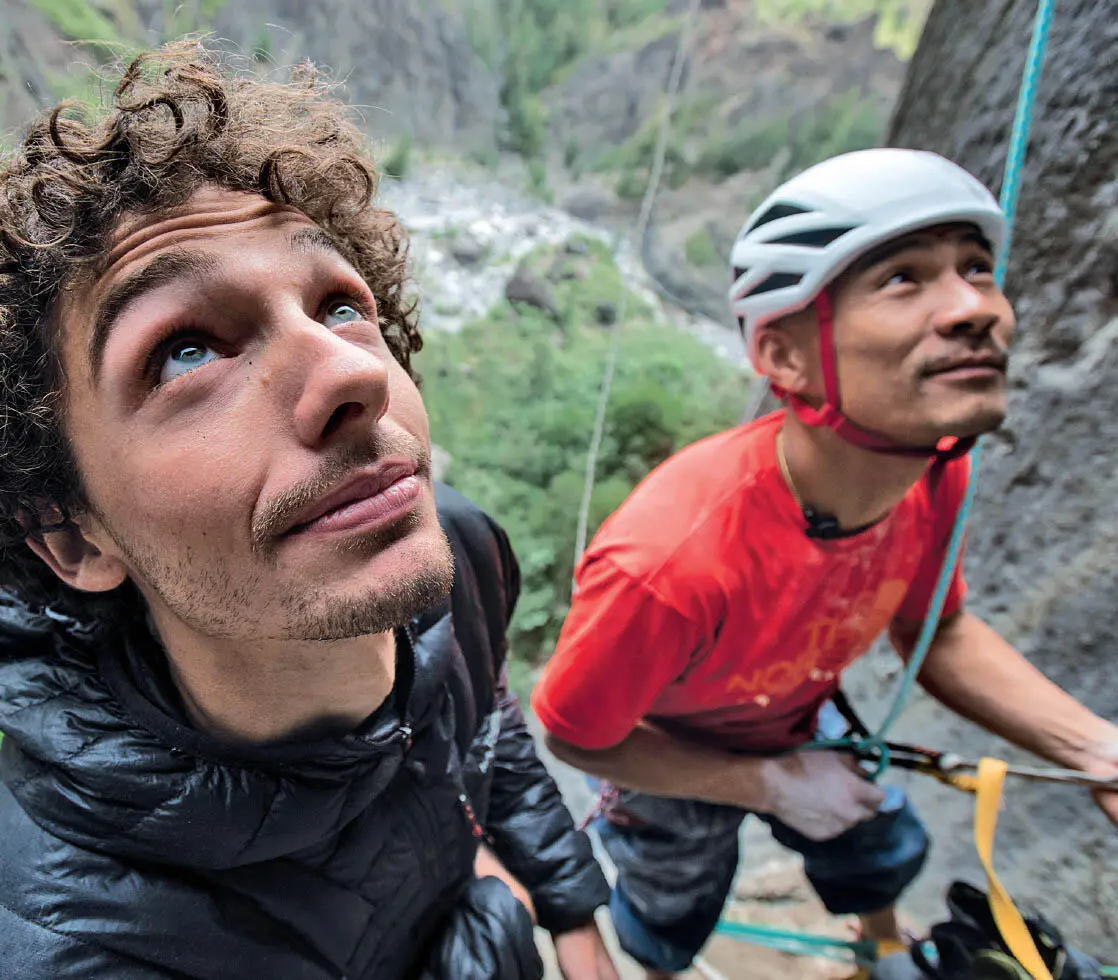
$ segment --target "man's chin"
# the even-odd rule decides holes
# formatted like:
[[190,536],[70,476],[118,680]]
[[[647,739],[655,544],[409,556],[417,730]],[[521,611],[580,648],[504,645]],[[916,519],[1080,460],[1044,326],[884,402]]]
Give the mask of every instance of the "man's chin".
[[453,583],[453,559],[446,539],[436,523],[432,530],[418,530],[367,557],[340,580],[328,586],[329,577],[319,579],[319,588],[309,590],[285,604],[288,614],[287,631],[289,638],[311,641],[337,640],[384,632],[404,626],[415,617],[445,599]]
[[1004,406],[988,408],[972,413],[952,426],[947,434],[953,435],[959,438],[970,438],[979,437],[997,431],[1004,424],[1006,416],[1006,410]]

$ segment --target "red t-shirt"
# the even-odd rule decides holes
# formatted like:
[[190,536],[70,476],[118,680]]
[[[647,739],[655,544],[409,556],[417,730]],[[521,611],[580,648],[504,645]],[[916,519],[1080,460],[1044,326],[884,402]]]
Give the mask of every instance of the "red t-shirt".
[[[920,622],[926,613],[970,471],[966,457],[948,463],[933,493],[927,477],[917,482],[885,519],[860,534],[831,541],[807,538],[803,518],[779,470],[774,443],[784,415],[781,411],[689,446],[657,468],[602,527],[578,566],[574,601],[555,651],[532,697],[533,709],[552,734],[586,750],[608,747],[624,739],[641,719],[711,745],[747,751],[778,751],[810,740],[819,708],[837,690],[840,672],[865,652],[895,617]],[[946,600],[944,616],[960,608],[966,589],[959,564]]]

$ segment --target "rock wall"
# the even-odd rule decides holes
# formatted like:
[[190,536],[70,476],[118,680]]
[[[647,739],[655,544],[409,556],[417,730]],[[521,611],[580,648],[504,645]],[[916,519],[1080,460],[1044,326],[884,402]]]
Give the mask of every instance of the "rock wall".
[[[1118,719],[1118,585],[1114,572],[1118,546],[1118,417],[1118,118],[1118,21],[1113,0],[1060,0],[1048,47],[1023,180],[1008,285],[1020,319],[1012,366],[1011,411],[1005,430],[984,442],[977,513],[971,523],[966,567],[973,606],[1045,672],[1104,716]],[[937,0],[896,110],[889,142],[943,152],[998,188],[1036,1],[1032,0]],[[1118,962],[1118,832],[1095,810],[1086,791],[1013,782],[1000,824],[996,863],[1013,894],[1044,909],[1084,948]],[[935,915],[944,884],[959,872],[981,881],[970,838],[971,799],[916,780],[911,788],[936,836],[936,851],[914,901],[917,910]],[[922,698],[911,706],[900,733],[970,756],[993,752],[1022,757]],[[895,659],[883,653],[857,673],[851,690],[871,715],[883,711]]]
[[72,69],[81,62],[104,60],[111,48],[83,44],[91,10],[124,45],[153,45],[187,31],[205,30],[246,57],[259,54],[259,68],[290,65],[308,59],[330,70],[333,77],[345,83],[346,99],[363,110],[368,130],[374,137],[394,138],[406,133],[427,144],[452,148],[463,156],[493,145],[500,121],[499,74],[483,63],[470,44],[462,8],[439,0],[263,0],[209,1],[212,16],[199,12],[200,0],[169,4],[156,0],[117,0],[110,6],[79,0],[60,6],[52,22],[27,0],[0,0],[0,133],[23,126],[36,109],[72,92],[82,73]]
[[320,0],[314,3],[292,0],[230,0],[216,13],[212,29],[246,47],[258,44],[262,35],[268,36],[273,59],[280,65],[307,58],[331,68],[336,77],[345,81],[348,100],[363,107],[369,131],[375,136],[407,133],[429,144],[452,147],[463,155],[494,142],[499,114],[499,78],[471,49],[462,12],[456,5],[429,0]]

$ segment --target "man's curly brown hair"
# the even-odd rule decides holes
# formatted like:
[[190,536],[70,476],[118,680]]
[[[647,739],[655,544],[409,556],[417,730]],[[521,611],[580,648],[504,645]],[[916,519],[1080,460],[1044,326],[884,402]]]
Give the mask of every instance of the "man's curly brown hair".
[[329,234],[341,252],[363,276],[375,296],[385,338],[396,359],[410,372],[410,356],[421,348],[415,303],[406,296],[408,243],[397,216],[374,206],[378,175],[368,143],[320,74],[306,65],[278,83],[236,72],[198,41],[179,41],[141,55],[124,68],[107,108],[61,103],[33,123],[16,151],[0,159],[0,584],[34,605],[60,604],[69,593],[25,545],[25,537],[43,532],[45,513],[64,521],[85,510],[80,479],[64,434],[65,384],[56,311],[61,293],[95,278],[113,232],[124,214],[154,214],[181,205],[203,185],[261,194],[272,201],[296,207]]

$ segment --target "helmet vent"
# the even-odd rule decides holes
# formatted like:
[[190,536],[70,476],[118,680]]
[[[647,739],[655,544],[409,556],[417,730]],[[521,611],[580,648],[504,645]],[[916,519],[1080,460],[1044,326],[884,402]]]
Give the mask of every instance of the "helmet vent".
[[732,271],[733,271],[733,280],[736,281],[740,279],[745,276],[749,272],[748,268],[744,268],[734,267]]
[[746,295],[754,296],[797,285],[803,280],[803,274],[781,273],[774,273],[760,283]]
[[743,234],[747,234],[773,221],[792,216],[811,213],[810,209],[803,208],[789,204],[775,204],[767,210],[748,227]]
[[799,232],[768,240],[765,244],[776,245],[797,245],[818,248],[824,248],[854,229],[850,226],[840,227],[822,228]]

